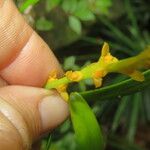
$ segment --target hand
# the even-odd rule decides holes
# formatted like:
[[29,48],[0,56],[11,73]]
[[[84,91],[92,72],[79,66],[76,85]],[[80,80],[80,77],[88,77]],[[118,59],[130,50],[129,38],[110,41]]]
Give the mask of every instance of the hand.
[[16,8],[12,0],[0,0],[0,150],[26,150],[30,149],[33,142],[37,140],[40,136],[49,131],[50,131],[62,122],[68,115],[68,106],[65,102],[56,92],[46,90],[41,88],[45,83],[51,70],[58,70],[60,77],[62,72],[58,62],[52,52],[46,44],[33,30],[25,21],[21,15]]

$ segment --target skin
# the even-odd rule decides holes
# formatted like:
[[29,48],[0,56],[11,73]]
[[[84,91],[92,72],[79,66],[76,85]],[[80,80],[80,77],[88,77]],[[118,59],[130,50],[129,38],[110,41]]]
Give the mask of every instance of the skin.
[[50,49],[47,45],[38,35],[25,21],[21,14],[18,11],[12,0],[0,0],[0,149],[5,150],[26,150],[31,149],[31,145],[37,141],[42,135],[52,130],[65,120],[68,115],[68,106],[64,100],[59,96],[59,94],[53,91],[49,91],[42,88],[44,85],[51,71],[56,70],[58,71],[58,76],[62,76],[63,72],[56,58]]

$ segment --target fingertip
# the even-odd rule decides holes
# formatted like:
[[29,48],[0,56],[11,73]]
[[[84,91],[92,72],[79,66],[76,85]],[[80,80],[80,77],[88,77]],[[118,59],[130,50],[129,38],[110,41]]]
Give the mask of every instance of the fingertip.
[[47,130],[52,129],[54,128],[66,119],[69,114],[68,109],[68,104],[57,94],[58,95],[53,95],[46,97],[41,101],[39,105],[39,109],[41,117],[42,127],[44,130],[45,131],[49,131]]
[[[61,98],[59,94],[53,91],[49,91],[44,89],[38,88],[29,87],[21,86],[5,86],[7,87],[0,88],[0,97],[10,106],[8,107],[7,108],[13,108],[2,112],[7,112],[7,117],[8,115],[10,119],[11,117],[11,121],[20,133],[22,133],[21,136],[24,136],[24,132],[34,141],[40,137],[42,135],[47,132],[49,132],[59,125],[68,117],[69,113],[68,104]],[[20,129],[19,124],[23,126]],[[3,110],[6,109],[6,107],[3,107]],[[26,133],[26,131],[29,131],[29,133]],[[14,110],[12,114],[12,109]],[[17,117],[17,116],[21,116],[22,117]],[[0,99],[0,103],[1,105],[1,101]],[[0,109],[2,108],[1,106]],[[18,118],[23,118],[21,119]],[[25,131],[23,130],[26,129]]]

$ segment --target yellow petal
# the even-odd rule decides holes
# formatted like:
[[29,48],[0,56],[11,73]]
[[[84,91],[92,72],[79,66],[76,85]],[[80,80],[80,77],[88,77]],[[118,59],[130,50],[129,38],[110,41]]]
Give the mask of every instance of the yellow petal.
[[113,56],[109,53],[104,57],[104,61],[107,63],[111,62],[113,60]]
[[139,81],[144,81],[144,76],[140,71],[134,70],[136,71],[132,71],[134,72],[128,75],[134,80]]
[[102,57],[106,56],[109,52],[109,47],[108,43],[104,42],[102,49],[101,55]]
[[94,84],[96,88],[103,86],[102,85],[102,78],[96,79],[97,78],[93,78]]
[[69,96],[67,92],[61,92],[60,94],[63,99],[67,102],[68,102]]
[[66,90],[68,85],[66,84],[62,84],[63,85],[59,85],[57,88],[58,91],[61,92],[65,92]]
[[65,75],[66,75],[66,76],[69,80],[77,82],[81,80],[82,80],[83,76],[84,75],[80,72],[82,71],[67,71]]
[[102,65],[103,64],[104,65],[113,63],[118,61],[119,60],[115,57],[113,57],[109,51],[109,47],[108,43],[104,42],[102,49],[101,55],[99,60],[97,61]]
[[59,79],[54,78],[50,77],[52,78],[49,78],[47,82],[51,83],[52,81],[57,80]]
[[57,72],[58,71],[54,70],[50,72],[49,77],[50,78],[57,78]]
[[69,98],[68,94],[66,90],[68,85],[67,84],[64,84],[60,85],[56,88],[58,92],[59,92],[62,98],[66,101],[68,101],[68,97]]
[[108,73],[104,70],[98,70],[93,74],[93,78],[94,78],[98,79],[103,77]]
[[51,71],[51,73],[49,75],[48,81],[46,82],[50,82],[56,80],[57,80],[57,72],[58,71],[55,70]]

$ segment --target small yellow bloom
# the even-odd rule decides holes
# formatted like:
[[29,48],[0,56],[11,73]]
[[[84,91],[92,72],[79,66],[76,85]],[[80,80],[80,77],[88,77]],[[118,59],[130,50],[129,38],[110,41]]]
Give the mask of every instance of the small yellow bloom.
[[63,99],[67,102],[68,102],[69,98],[69,94],[66,92],[61,92],[60,94]]
[[98,78],[97,80],[97,78],[93,78],[94,84],[96,88],[97,88],[102,86],[102,78]]
[[97,70],[95,73],[94,71],[93,78],[97,78],[96,79],[104,77],[107,73],[105,70]]
[[108,73],[104,70],[96,70],[98,71],[94,72],[92,78],[93,78],[94,84],[96,88],[101,87],[102,83],[102,78]]
[[81,72],[82,71],[67,71],[66,74],[65,74],[68,79],[72,81],[79,82],[81,79],[82,81],[83,75]]
[[52,81],[57,80],[57,71],[55,70],[53,70],[50,74],[47,82],[51,82]]
[[112,56],[110,52],[109,51],[109,47],[108,43],[104,42],[104,46],[103,44],[101,55],[100,58],[98,62],[105,65],[108,64],[110,64],[118,61],[118,59],[116,57]]
[[57,90],[61,92],[65,92],[67,88],[67,85],[65,84],[61,84],[63,85],[59,85],[57,88]]
[[65,101],[68,101],[69,96],[68,95],[67,90],[66,92],[67,88],[67,84],[64,84],[60,85],[56,88],[57,90]]

